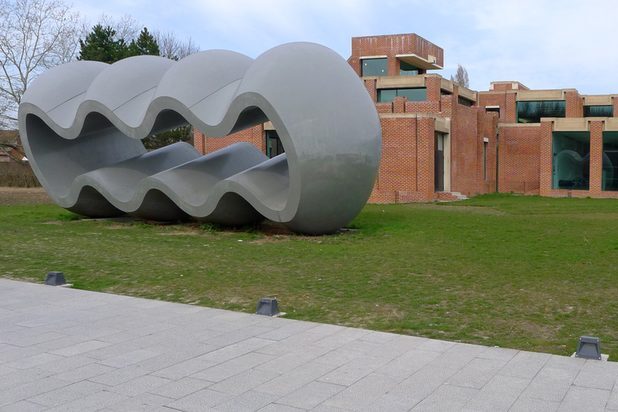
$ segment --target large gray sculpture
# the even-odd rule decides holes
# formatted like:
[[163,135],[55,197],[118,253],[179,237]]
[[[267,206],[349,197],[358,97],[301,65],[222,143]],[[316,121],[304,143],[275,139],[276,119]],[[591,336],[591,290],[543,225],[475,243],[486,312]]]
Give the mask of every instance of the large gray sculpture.
[[[28,158],[39,180],[56,203],[74,212],[91,217],[109,217],[126,213],[155,220],[173,220],[191,217],[210,222],[238,225],[264,218],[283,223],[294,231],[311,234],[331,233],[351,221],[365,204],[372,189],[380,159],[381,131],[375,106],[359,78],[342,58],[330,49],[312,43],[291,43],[273,48],[255,59],[231,51],[213,50],[193,54],[177,62],[156,56],[132,57],[113,64],[85,61],[73,62],[50,70],[38,78],[24,95],[19,110],[20,132]],[[202,157],[190,144],[178,143],[147,153],[140,138],[189,123],[209,136],[223,136],[267,121],[273,121],[286,153],[270,159],[252,145],[240,142]]]

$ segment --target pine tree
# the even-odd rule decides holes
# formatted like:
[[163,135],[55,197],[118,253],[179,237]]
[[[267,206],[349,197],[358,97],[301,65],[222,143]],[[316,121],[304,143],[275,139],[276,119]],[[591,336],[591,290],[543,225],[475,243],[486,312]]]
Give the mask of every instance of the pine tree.
[[131,41],[128,50],[130,56],[145,55],[151,55],[160,56],[160,51],[159,46],[155,38],[151,35],[146,27],[144,27],[136,40]]
[[85,40],[80,40],[80,50],[78,60],[86,60],[99,61],[107,63],[113,63],[127,56],[128,54],[128,47],[123,39],[115,39],[116,32],[112,27],[108,26],[104,27],[98,24],[93,27],[91,32],[86,36]]

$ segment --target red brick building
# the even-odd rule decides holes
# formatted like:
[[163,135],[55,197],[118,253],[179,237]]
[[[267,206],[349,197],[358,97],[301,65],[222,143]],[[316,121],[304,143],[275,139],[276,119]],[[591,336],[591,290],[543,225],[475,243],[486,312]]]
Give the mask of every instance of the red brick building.
[[[442,69],[444,59],[443,49],[415,34],[392,35],[359,37],[352,38],[352,54],[348,62],[361,78],[376,105],[381,120],[383,145],[381,164],[370,202],[405,202],[455,198],[491,192],[535,193],[548,196],[575,196],[618,197],[618,119],[614,115],[618,102],[613,95],[599,96],[582,96],[575,89],[555,90],[530,90],[518,82],[493,82],[489,91],[475,92],[427,71]],[[284,150],[270,122],[221,138],[209,138],[195,131],[195,147],[203,153],[209,153],[239,141],[250,142],[270,156],[281,154]]]

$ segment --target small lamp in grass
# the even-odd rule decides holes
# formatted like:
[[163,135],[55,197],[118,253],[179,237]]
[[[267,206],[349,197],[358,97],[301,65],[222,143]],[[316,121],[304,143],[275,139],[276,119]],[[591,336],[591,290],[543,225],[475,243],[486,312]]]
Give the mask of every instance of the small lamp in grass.
[[575,357],[580,358],[589,359],[602,360],[602,356],[600,346],[600,340],[598,337],[584,336],[580,336],[577,349],[575,353]]
[[257,305],[256,314],[268,316],[279,316],[283,315],[279,312],[277,297],[264,297],[259,300]]
[[63,272],[55,271],[51,271],[46,274],[45,283],[45,285],[56,286],[62,286],[67,284]]

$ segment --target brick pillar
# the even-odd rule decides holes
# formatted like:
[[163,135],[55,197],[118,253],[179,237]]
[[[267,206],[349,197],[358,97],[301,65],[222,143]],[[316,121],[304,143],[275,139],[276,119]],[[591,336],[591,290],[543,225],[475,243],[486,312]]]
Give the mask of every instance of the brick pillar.
[[425,78],[425,83],[427,94],[427,101],[436,102],[440,102],[441,94],[440,90],[441,82],[441,78],[439,77],[430,76]]
[[194,139],[194,146],[197,151],[201,154],[205,154],[205,136],[200,132],[196,129],[193,129]]
[[418,190],[426,200],[432,200],[434,197],[434,190],[435,184],[434,180],[435,142],[435,129],[434,125],[435,121],[433,118],[417,118],[417,186]]
[[365,79],[364,82],[368,92],[371,97],[373,102],[377,102],[377,79]]
[[603,131],[603,121],[590,121],[590,178],[589,185],[590,195],[597,196],[601,193],[602,179],[602,169]]
[[407,100],[406,98],[399,96],[393,100],[393,113],[404,113],[405,111],[405,104]]
[[516,106],[516,93],[506,93],[505,101],[504,114],[504,121],[508,123],[516,123],[517,119]]
[[552,143],[553,121],[543,121],[540,126],[540,161],[539,165],[540,169],[540,187],[539,191],[541,196],[551,196],[552,192],[552,172],[553,152]]
[[569,118],[578,117],[583,117],[583,100],[577,91],[573,90],[569,90],[564,92],[565,99],[566,103],[565,117]]
[[618,99],[617,99],[613,96],[612,95],[611,100],[613,107],[613,112],[615,118],[618,114]]
[[397,58],[393,56],[389,56],[387,59],[387,75],[390,76],[399,76],[399,62]]
[[348,64],[350,64],[350,65],[360,78],[361,76],[361,68],[360,59],[356,57],[350,57],[348,60]]

